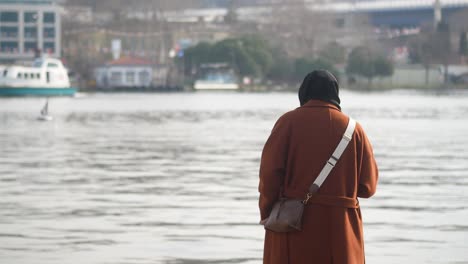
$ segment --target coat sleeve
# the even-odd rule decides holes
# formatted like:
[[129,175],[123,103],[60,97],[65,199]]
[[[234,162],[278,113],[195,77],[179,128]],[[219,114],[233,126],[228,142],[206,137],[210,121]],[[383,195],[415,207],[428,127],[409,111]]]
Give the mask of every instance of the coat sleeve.
[[262,153],[259,176],[260,176],[259,190],[260,194],[259,203],[260,212],[262,221],[268,217],[274,204],[278,199],[280,195],[280,190],[285,176],[289,142],[290,130],[288,122],[283,115],[277,122],[272,130],[271,134],[265,145]]
[[378,168],[374,156],[372,147],[365,133],[361,127],[360,140],[360,145],[358,142],[358,160],[359,168],[358,166],[359,178],[358,190],[357,197],[368,198],[374,195],[376,191],[378,179]]

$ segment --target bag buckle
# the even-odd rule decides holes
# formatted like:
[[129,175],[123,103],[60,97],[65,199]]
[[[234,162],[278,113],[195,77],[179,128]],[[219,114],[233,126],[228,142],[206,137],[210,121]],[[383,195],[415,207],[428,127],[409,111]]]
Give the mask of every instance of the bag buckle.
[[352,135],[353,134],[349,135],[345,133],[343,136],[343,139],[347,140],[348,142],[352,140]]
[[309,200],[313,195],[314,194],[308,193],[306,195],[306,199],[305,199],[301,202],[305,205],[307,205],[307,204]]

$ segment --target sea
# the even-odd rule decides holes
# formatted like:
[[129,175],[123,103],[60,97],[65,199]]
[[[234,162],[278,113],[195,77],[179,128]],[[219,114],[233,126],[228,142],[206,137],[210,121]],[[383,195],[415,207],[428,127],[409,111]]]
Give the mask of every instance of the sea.
[[[264,228],[259,225],[258,194],[258,174],[261,151],[276,120],[284,113],[299,107],[296,93],[195,92],[190,93],[82,93],[73,98],[49,98],[49,110],[54,120],[47,122],[36,120],[46,98],[0,98],[0,264],[147,264],[151,263],[176,264],[257,264],[262,263]],[[459,264],[468,262],[468,91],[441,91],[435,92],[399,90],[379,92],[355,92],[343,90],[341,94],[343,111],[358,121],[364,128],[373,146],[380,173],[378,189],[374,197],[360,200],[364,224],[366,264],[420,263]]]

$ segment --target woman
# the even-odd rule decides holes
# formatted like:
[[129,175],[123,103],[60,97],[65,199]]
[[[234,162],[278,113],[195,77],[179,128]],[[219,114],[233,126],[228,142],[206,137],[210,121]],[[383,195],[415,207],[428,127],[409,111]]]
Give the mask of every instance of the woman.
[[[364,246],[361,214],[357,197],[368,198],[375,194],[378,177],[378,171],[371,146],[362,127],[357,124],[351,141],[336,165],[315,196],[305,207],[302,222],[302,231],[283,233],[266,231],[264,250],[264,264],[327,264],[331,263],[348,264],[358,264],[365,263]],[[280,196],[291,198],[304,199],[309,188],[340,141],[350,119],[341,112],[338,81],[332,74],[326,71],[314,71],[306,76],[299,90],[300,107],[283,115],[276,123],[264,148],[261,161],[259,190],[260,194],[259,204],[261,215],[261,224],[265,224],[273,206]]]

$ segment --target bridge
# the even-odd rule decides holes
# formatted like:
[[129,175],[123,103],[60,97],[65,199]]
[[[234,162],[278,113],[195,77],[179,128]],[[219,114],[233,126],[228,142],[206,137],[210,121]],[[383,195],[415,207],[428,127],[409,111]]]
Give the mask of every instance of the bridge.
[[[403,27],[416,27],[425,24],[432,23],[434,19],[434,0],[387,0],[385,1],[364,1],[352,3],[348,2],[336,3],[321,6],[312,6],[312,8],[326,10],[338,13],[350,13],[365,14],[369,15],[371,21],[374,26]],[[454,13],[460,11],[468,7],[468,0],[440,0],[440,4],[442,9],[442,18],[450,17]]]
[[[369,16],[372,24],[379,27],[383,26],[392,27],[418,27],[424,24],[431,23],[434,19],[434,0],[400,0],[368,1],[347,1],[318,4],[312,0],[307,0],[305,5],[312,10],[336,13],[340,15],[355,14],[365,14]],[[229,11],[224,8],[215,8],[211,9],[191,9],[167,13],[168,19],[175,21],[200,21],[201,18],[205,21],[214,21],[222,19]],[[237,8],[236,12],[239,20],[261,22],[270,19],[272,10],[285,5],[280,3],[278,4],[265,4],[254,6]],[[440,0],[442,11],[442,18],[447,17],[456,12],[468,8],[468,0]]]

